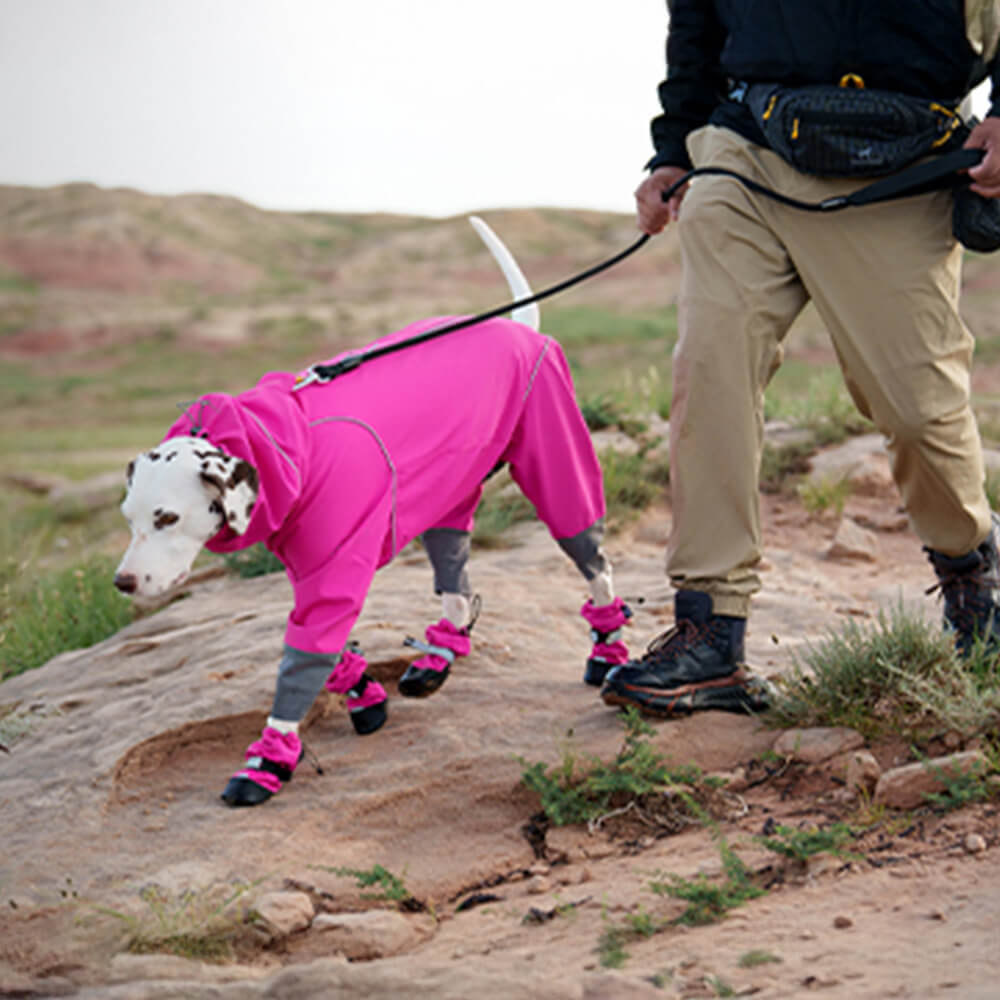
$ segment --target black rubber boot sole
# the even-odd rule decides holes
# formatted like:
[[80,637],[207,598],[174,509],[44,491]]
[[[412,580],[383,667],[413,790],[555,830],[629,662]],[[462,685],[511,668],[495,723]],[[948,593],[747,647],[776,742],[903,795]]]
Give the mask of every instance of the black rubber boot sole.
[[259,805],[272,797],[272,792],[248,778],[233,776],[228,782],[220,797],[231,807],[246,807]]
[[349,713],[353,725],[357,734],[362,735],[367,735],[379,730],[387,719],[387,700],[380,703],[356,710]]
[[585,684],[596,687],[602,686],[608,672],[612,669],[614,665],[602,660],[592,658],[588,658],[586,665],[583,679]]
[[613,706],[636,706],[645,714],[666,718],[688,715],[696,711],[717,710],[742,713],[764,711],[771,705],[767,683],[740,670],[732,674],[718,679],[680,686],[670,689],[648,687],[629,684],[613,677],[601,693],[604,703]]
[[417,698],[426,697],[437,691],[444,683],[450,672],[450,667],[446,667],[442,670],[435,670],[428,668],[420,668],[410,665],[398,681],[398,689],[401,694],[407,697]]

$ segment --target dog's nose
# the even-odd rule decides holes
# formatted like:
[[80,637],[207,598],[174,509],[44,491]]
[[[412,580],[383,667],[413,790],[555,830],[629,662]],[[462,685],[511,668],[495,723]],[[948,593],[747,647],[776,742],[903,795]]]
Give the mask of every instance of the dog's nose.
[[114,577],[114,586],[123,593],[128,594],[135,594],[138,584],[137,577],[131,573],[117,573]]

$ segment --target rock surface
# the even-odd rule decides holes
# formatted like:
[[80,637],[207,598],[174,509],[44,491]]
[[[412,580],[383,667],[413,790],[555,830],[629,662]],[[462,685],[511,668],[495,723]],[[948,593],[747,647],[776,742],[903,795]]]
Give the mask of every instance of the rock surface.
[[[387,726],[369,737],[356,736],[341,705],[324,695],[312,712],[303,736],[325,773],[303,761],[290,785],[264,807],[229,811],[217,797],[267,716],[291,591],[282,577],[208,579],[180,600],[91,649],[72,652],[0,686],[0,797],[0,995],[76,995],[93,1000],[176,998],[461,998],[476,996],[562,1000],[704,996],[721,981],[764,998],[799,996],[822,985],[825,997],[861,1000],[895,995],[985,997],[995,995],[995,929],[1000,921],[1000,862],[995,829],[977,826],[976,852],[928,847],[884,867],[847,868],[837,859],[810,883],[769,893],[712,927],[668,931],[627,944],[628,960],[618,972],[602,968],[598,944],[611,924],[666,904],[648,890],[655,875],[720,870],[717,845],[698,825],[666,838],[575,827],[552,830],[539,858],[531,824],[539,800],[519,780],[525,763],[613,755],[622,744],[622,722],[581,680],[588,646],[581,581],[542,528],[531,524],[517,531],[518,546],[474,554],[472,580],[485,599],[472,650],[434,697],[416,702],[393,695],[408,660],[401,641],[439,616],[424,557],[409,551],[379,575],[355,634],[391,697]],[[785,670],[798,652],[841,622],[898,601],[936,617],[940,610],[922,594],[929,574],[919,545],[907,530],[880,535],[880,559],[861,568],[824,559],[830,530],[807,518],[791,497],[771,497],[765,504],[767,568],[748,634],[748,660],[767,677]],[[745,846],[770,820],[793,825],[820,803],[807,788],[790,784],[779,795],[754,779],[778,736],[751,717],[708,713],[655,725],[654,746],[675,764],[740,775],[731,842]],[[220,892],[240,914],[275,892],[307,897],[276,943],[275,926],[229,966],[120,952],[156,904],[161,923],[199,932]],[[656,509],[609,542],[619,589],[637,612],[629,637],[634,653],[672,620],[672,595],[663,578],[663,547],[645,540],[670,515]],[[402,878],[423,912],[399,912],[335,870],[369,870],[376,864]],[[390,920],[403,935],[392,946],[384,929],[346,946],[327,925],[363,924],[364,919]],[[761,949],[781,959],[751,968],[740,958]],[[831,926],[843,914],[852,925],[831,938]]]

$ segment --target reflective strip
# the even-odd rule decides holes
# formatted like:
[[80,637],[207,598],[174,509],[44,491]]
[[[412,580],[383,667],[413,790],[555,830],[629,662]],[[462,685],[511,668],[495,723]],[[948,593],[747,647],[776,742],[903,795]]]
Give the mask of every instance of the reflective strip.
[[256,756],[247,759],[245,767],[256,770],[261,770],[264,760],[261,756]]
[[435,655],[445,660],[449,665],[453,664],[456,654],[453,650],[440,646],[432,645],[412,637],[407,637],[404,641],[404,645],[414,648],[425,653]]

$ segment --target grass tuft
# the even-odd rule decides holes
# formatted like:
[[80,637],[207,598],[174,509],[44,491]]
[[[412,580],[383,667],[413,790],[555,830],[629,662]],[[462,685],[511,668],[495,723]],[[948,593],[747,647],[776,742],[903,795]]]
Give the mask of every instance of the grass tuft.
[[6,614],[0,625],[0,680],[42,665],[61,652],[88,647],[109,637],[133,620],[133,607],[113,586],[113,563],[108,559],[96,557],[83,564],[68,568],[43,578],[23,592],[11,591],[4,603]]
[[919,744],[936,731],[955,731],[967,738],[992,731],[1000,718],[1000,664],[981,647],[966,660],[958,657],[951,639],[936,625],[897,606],[888,613],[882,611],[873,625],[851,621],[795,658],[791,669],[776,681],[778,693],[768,719],[780,726],[848,726],[870,739],[900,736]]

